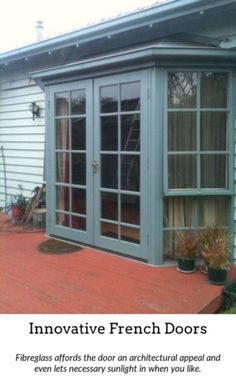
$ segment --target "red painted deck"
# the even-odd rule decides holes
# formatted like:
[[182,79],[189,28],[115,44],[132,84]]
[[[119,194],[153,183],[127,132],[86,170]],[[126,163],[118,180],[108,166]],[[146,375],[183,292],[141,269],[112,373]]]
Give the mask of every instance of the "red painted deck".
[[[11,314],[90,314],[176,314],[199,313],[212,313],[218,308],[221,302],[221,295],[222,287],[210,285],[207,281],[207,277],[199,272],[189,275],[181,274],[173,267],[153,267],[111,254],[85,247],[82,251],[63,255],[51,255],[38,252],[36,247],[46,238],[42,232],[24,233],[21,227],[11,228],[6,227],[6,217],[1,215],[0,225],[0,313]],[[236,267],[231,267],[230,278],[236,277]]]

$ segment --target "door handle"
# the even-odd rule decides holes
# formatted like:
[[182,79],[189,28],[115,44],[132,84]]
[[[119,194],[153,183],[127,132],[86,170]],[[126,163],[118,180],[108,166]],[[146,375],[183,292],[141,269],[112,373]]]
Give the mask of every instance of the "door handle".
[[92,169],[94,174],[98,173],[97,172],[98,164],[96,160],[94,160],[91,165],[92,165]]

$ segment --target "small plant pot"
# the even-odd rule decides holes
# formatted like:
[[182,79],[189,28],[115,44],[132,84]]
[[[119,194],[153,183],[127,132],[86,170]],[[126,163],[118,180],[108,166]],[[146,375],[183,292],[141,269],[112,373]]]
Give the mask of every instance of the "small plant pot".
[[14,205],[12,205],[11,209],[12,219],[16,220],[17,221],[21,219],[23,217],[24,211],[22,210],[18,207]]
[[185,273],[191,273],[195,272],[195,259],[182,259],[180,258],[177,260],[178,264],[177,270],[180,272]]
[[223,285],[226,283],[227,277],[227,270],[223,269],[218,269],[208,266],[208,280],[211,284],[216,285]]
[[32,215],[33,225],[37,227],[41,227],[44,228],[45,226],[46,209],[44,208],[36,208],[35,210],[34,208]]

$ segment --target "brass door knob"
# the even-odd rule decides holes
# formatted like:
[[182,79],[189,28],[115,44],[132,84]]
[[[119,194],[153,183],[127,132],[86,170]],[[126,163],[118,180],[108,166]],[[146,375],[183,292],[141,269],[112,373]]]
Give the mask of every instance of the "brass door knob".
[[98,173],[97,172],[98,164],[96,160],[94,160],[91,165],[92,165],[92,169],[94,174]]

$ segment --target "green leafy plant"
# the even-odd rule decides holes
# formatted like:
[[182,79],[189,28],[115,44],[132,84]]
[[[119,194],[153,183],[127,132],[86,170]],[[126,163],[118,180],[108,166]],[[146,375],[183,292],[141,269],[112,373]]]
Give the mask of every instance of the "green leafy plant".
[[236,306],[234,306],[224,311],[223,313],[228,314],[236,314]]
[[176,246],[177,254],[178,258],[185,259],[194,259],[198,257],[198,240],[195,232],[191,230],[187,230],[185,231],[181,231],[177,232],[177,242]]
[[20,192],[18,194],[14,195],[11,196],[11,206],[15,206],[20,209],[20,210],[25,211],[26,208],[28,203],[28,199],[23,195],[23,189],[21,185],[18,186]]

